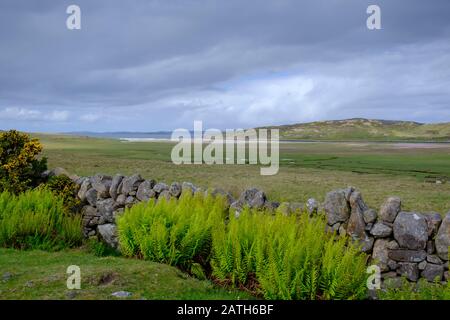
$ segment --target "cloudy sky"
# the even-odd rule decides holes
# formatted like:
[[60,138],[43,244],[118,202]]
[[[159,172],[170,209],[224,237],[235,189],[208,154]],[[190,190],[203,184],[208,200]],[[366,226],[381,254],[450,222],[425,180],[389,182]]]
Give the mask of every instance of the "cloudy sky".
[[[2,0],[0,4],[0,129],[16,128],[29,131],[151,131],[193,127],[193,120],[203,120],[206,128],[231,128],[357,117],[410,120],[425,122],[450,122],[450,0],[211,0],[103,0],[42,0],[38,1]],[[66,25],[66,7],[76,3],[81,9],[81,30],[67,30]],[[382,30],[368,30],[366,26],[368,4],[378,4],[381,9]]]

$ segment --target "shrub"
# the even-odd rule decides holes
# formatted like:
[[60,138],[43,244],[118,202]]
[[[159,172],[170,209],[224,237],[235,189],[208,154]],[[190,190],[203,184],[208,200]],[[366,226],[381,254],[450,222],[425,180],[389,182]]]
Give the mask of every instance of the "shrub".
[[21,133],[15,130],[11,130],[0,134],[0,192],[4,191],[8,191],[16,194],[36,186],[42,182],[42,174],[47,168],[47,161],[45,157],[39,160],[35,157],[42,151],[42,144],[36,139],[30,139],[29,135]]
[[331,234],[325,233],[325,220],[321,217],[310,217],[306,214],[301,215],[300,220],[295,216],[286,217],[280,211],[274,216],[270,214],[263,214],[247,208],[242,211],[238,219],[232,216],[228,224],[222,223],[215,228],[213,234],[213,247],[211,263],[214,276],[221,281],[229,281],[235,286],[255,287],[259,287],[259,292],[269,299],[353,299],[364,298],[366,291],[366,256],[360,253],[357,247],[347,243],[345,239],[337,239]]
[[37,190],[27,191],[19,195],[14,195],[8,192],[4,192],[0,194],[0,246],[27,249],[33,249],[54,250],[67,247],[72,247],[80,244],[82,240],[81,225],[81,216],[68,216],[64,214],[63,205],[63,201],[52,194],[51,191],[44,189],[35,189]]
[[54,193],[58,197],[62,199],[64,208],[67,214],[72,214],[80,212],[83,205],[81,200],[77,197],[79,186],[68,177],[64,175],[60,176],[54,176],[50,178],[46,184],[46,187]]
[[152,199],[148,202],[138,204],[129,209],[119,218],[117,223],[120,247],[123,254],[127,256],[138,256],[148,260],[156,261],[187,268],[195,261],[205,264],[210,252],[212,227],[222,222],[226,212],[223,198],[210,196],[204,197],[198,194],[193,196],[185,192],[178,201],[174,199],[167,201],[163,198],[156,202]]

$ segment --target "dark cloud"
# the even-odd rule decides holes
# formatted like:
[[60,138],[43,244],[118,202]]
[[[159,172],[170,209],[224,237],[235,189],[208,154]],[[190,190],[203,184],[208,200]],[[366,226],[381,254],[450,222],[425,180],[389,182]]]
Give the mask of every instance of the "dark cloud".
[[[350,117],[369,117],[423,121],[450,121],[450,70],[450,3],[446,0],[425,1],[419,0],[325,0],[272,0],[268,1],[246,0],[105,1],[68,1],[44,0],[32,2],[3,0],[0,5],[0,127],[47,131],[100,130],[157,130],[191,126],[194,119],[206,121],[206,125],[224,128]],[[370,31],[366,28],[366,6],[376,3],[382,9],[382,30]],[[71,4],[80,5],[82,12],[82,29],[77,31],[66,30],[66,7]]]

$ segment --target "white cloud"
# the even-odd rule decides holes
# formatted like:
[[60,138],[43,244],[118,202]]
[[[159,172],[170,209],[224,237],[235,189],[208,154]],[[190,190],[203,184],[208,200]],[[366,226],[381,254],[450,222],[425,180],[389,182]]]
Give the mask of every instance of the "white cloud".
[[8,107],[0,110],[0,119],[4,120],[25,121],[46,121],[63,122],[69,119],[70,113],[64,110],[54,110],[47,112],[43,112],[39,110],[24,108],[12,107]]
[[94,122],[102,118],[103,117],[99,114],[93,113],[88,113],[79,117],[79,121],[80,120],[84,122]]

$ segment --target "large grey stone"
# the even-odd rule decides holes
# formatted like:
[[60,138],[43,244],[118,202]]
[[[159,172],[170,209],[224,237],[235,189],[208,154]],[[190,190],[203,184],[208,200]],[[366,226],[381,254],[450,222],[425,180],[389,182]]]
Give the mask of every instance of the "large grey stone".
[[102,217],[104,217],[105,222],[112,222],[112,216],[113,212],[117,207],[115,201],[111,198],[107,198],[109,199],[98,200],[96,204],[98,212],[99,212]]
[[399,262],[398,264],[399,266],[397,270],[397,273],[402,276],[404,276],[409,280],[414,282],[418,280],[419,276],[419,272],[418,265],[415,263],[403,262]]
[[370,233],[371,234],[377,238],[382,238],[389,237],[392,233],[392,228],[384,223],[383,222],[379,222],[375,224],[371,230]]
[[151,198],[155,198],[156,194],[156,193],[153,189],[155,182],[154,180],[146,180],[140,184],[137,191],[136,196],[137,199],[141,201],[147,201]]
[[388,250],[387,246],[389,241],[385,239],[378,239],[374,241],[373,249],[372,258],[375,263],[380,267],[381,271],[388,271],[389,269],[387,262],[388,264]]
[[87,201],[90,205],[95,207],[96,206],[97,198],[97,190],[93,188],[90,188],[85,194],[85,196]]
[[84,228],[96,226],[98,224],[100,216],[101,216],[97,209],[94,207],[87,205],[89,206],[84,206],[82,209],[82,224]]
[[183,182],[182,185],[182,193],[191,193],[189,194],[193,195],[196,189],[196,188],[192,183],[188,182]]
[[97,197],[102,198],[106,198],[110,197],[110,195],[109,190],[111,186],[112,178],[109,176],[98,174],[91,178],[92,187],[97,191]]
[[367,236],[363,239],[359,240],[359,242],[361,246],[361,251],[367,253],[371,251],[372,251],[374,244],[375,239],[372,237]]
[[158,183],[153,187],[153,189],[157,194],[163,193],[162,192],[167,190],[167,191],[169,190],[169,186],[166,184],[162,182]]
[[348,221],[348,225],[346,230],[353,240],[354,239],[362,240],[367,238],[365,230],[365,223],[364,219],[363,214],[367,209],[367,207],[364,202],[361,195],[359,191],[353,191],[350,196],[349,200],[351,211],[350,217]]
[[119,194],[118,189],[124,177],[123,175],[119,174],[118,174],[114,176],[112,180],[109,192],[111,197],[114,199],[116,199]]
[[401,210],[401,199],[398,197],[389,197],[383,204],[380,209],[379,215],[381,219],[381,220],[393,223],[397,215]]
[[248,206],[252,208],[256,208],[258,209],[263,207],[265,203],[266,199],[266,196],[264,192],[255,188],[251,188],[242,192],[238,200],[242,207],[244,206]]
[[328,192],[325,198],[324,207],[325,212],[327,219],[328,224],[331,226],[339,222],[343,222],[347,221],[350,217],[350,206],[346,198],[346,192],[343,190],[338,190],[334,191]]
[[427,261],[433,264],[435,264],[442,265],[443,263],[442,261],[438,256],[434,255],[428,255],[427,257]]
[[373,209],[368,209],[363,212],[364,220],[366,224],[373,223],[376,221],[377,217],[377,212]]
[[450,213],[448,213],[444,218],[441,224],[438,232],[435,239],[435,245],[437,253],[442,260],[447,261],[449,260],[449,256],[450,236]]
[[100,225],[97,227],[98,231],[99,234],[104,241],[106,243],[113,248],[117,248],[118,246],[117,231],[116,225],[111,223],[112,224],[106,224]]
[[311,198],[307,200],[306,205],[307,210],[310,215],[315,214],[318,212],[319,204],[317,200],[313,198]]
[[116,199],[116,203],[118,207],[123,206],[125,206],[127,197],[123,194],[119,194]]
[[394,237],[397,241],[401,248],[405,248],[415,250],[421,250],[426,248],[428,237],[428,226],[425,218],[422,214],[413,212],[400,212],[397,216],[394,222],[393,229]]
[[421,276],[427,279],[428,281],[433,282],[437,280],[437,281],[441,281],[444,273],[444,269],[443,265],[438,265],[430,263],[428,263],[423,271],[422,270]]
[[396,250],[389,250],[388,255],[389,258],[395,261],[402,262],[413,262],[417,263],[422,261],[426,259],[427,255],[425,251],[423,250],[411,250],[400,249]]
[[78,192],[78,198],[83,202],[87,201],[86,200],[86,194],[88,190],[92,187],[91,183],[89,179],[85,179],[82,183]]
[[425,215],[426,220],[428,225],[428,235],[431,237],[435,235],[436,235],[442,222],[442,218],[440,214],[438,213],[432,212],[434,213],[429,213]]
[[329,192],[326,196],[324,204],[324,208],[326,215],[328,224],[331,226],[339,222],[344,222],[348,220],[350,216],[350,207],[348,202],[346,198],[346,194],[345,190],[337,190],[335,191]]
[[129,177],[127,177],[123,178],[122,183],[121,193],[125,195],[129,195],[132,192],[137,190],[139,186],[144,180],[139,174],[136,174]]
[[182,191],[182,186],[181,184],[177,182],[173,182],[170,187],[169,189],[170,195],[177,198],[181,195]]

